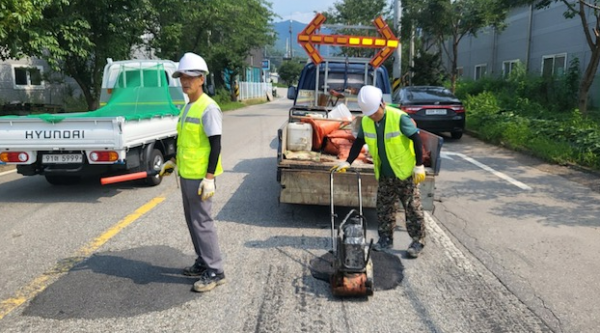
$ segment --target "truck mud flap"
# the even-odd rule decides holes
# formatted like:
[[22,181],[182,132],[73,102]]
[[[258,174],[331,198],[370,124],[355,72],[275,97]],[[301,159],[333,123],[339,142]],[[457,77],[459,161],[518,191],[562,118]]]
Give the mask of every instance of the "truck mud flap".
[[432,212],[434,208],[434,201],[435,181],[432,175],[428,174],[425,180],[419,184],[419,189],[421,197],[421,201],[423,210]]

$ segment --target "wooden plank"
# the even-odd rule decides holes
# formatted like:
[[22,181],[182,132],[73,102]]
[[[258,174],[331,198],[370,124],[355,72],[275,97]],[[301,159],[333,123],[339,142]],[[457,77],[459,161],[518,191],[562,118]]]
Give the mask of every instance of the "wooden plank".
[[[298,170],[289,169],[287,170],[282,170],[280,201],[282,203],[313,205],[323,205],[325,206],[330,204],[330,183],[329,172]],[[334,202],[335,206],[354,207],[359,207],[358,196],[358,191],[356,173],[352,172],[334,174]],[[375,208],[378,183],[375,179],[373,174],[361,174],[363,208]],[[432,211],[434,207],[435,179],[433,175],[428,175],[425,180],[419,186],[421,196],[422,206],[425,211]],[[402,209],[401,204],[398,208]]]
[[[330,205],[331,194],[330,177],[330,172],[294,170],[282,170],[280,202],[285,203],[315,205]],[[334,206],[359,207],[358,192],[358,182],[356,173],[352,172],[338,173],[333,175],[334,181]],[[361,174],[363,208],[374,208],[376,200],[377,184],[373,174]]]

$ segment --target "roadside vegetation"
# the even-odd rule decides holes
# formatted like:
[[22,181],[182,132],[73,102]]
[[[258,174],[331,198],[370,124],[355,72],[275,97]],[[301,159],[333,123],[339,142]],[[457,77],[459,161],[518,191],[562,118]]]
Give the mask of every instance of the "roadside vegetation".
[[[85,110],[96,110],[99,106],[102,73],[107,57],[115,61],[130,59],[140,51],[158,58],[178,61],[184,52],[196,52],[205,59],[211,72],[217,89],[226,87],[232,78],[243,72],[247,66],[247,59],[255,49],[261,49],[275,40],[271,24],[275,16],[270,3],[260,0],[213,0],[209,1],[157,0],[138,1],[134,0],[47,0],[33,1],[3,0],[0,6],[0,60],[34,57],[46,61],[57,77],[71,77],[76,81],[83,94],[86,105]],[[228,75],[220,75],[226,71]]]
[[264,99],[257,99],[245,100],[241,102],[234,102],[229,100],[223,103],[218,104],[223,112],[239,109],[248,106],[253,105],[262,104],[267,102],[266,98]]
[[507,78],[486,78],[475,81],[459,80],[456,89],[456,94],[464,103],[467,110],[467,129],[477,137],[485,141],[503,146],[535,156],[544,160],[562,165],[576,165],[600,171],[600,112],[590,109],[583,115],[577,107],[579,83],[578,62],[575,58],[566,74],[559,77],[543,77],[527,75],[523,66],[517,66]]

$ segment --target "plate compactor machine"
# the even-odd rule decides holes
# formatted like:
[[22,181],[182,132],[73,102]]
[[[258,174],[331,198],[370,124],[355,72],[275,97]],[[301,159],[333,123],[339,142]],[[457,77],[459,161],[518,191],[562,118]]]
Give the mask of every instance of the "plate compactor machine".
[[373,295],[374,284],[373,277],[373,266],[371,258],[371,253],[373,240],[367,245],[366,241],[367,229],[366,219],[363,215],[361,182],[360,173],[356,171],[358,186],[358,196],[359,210],[351,209],[350,211],[339,225],[336,232],[335,223],[336,215],[334,205],[334,186],[333,175],[336,170],[332,170],[330,176],[331,231],[333,260],[332,264],[333,268],[333,273],[330,277],[330,281],[332,292],[334,296],[369,296]]

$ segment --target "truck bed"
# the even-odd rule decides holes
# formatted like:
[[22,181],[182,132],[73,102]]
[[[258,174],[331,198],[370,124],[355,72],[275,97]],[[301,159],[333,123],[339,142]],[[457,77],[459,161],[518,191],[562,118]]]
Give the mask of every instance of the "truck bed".
[[166,116],[136,120],[126,120],[122,117],[70,118],[66,118],[58,123],[51,123],[35,117],[0,117],[0,129],[1,149],[6,150],[25,150],[29,149],[40,150],[72,150],[105,149],[119,150],[141,145],[147,142],[161,138],[176,135],[177,116]]
[[[317,205],[329,205],[331,198],[331,176],[330,169],[341,161],[335,156],[313,151],[309,152],[291,152],[285,149],[287,141],[287,121],[278,131],[278,154],[277,179],[281,186],[279,202],[283,203]],[[358,183],[357,174],[360,175],[363,208],[376,208],[377,182],[375,178],[372,164],[356,160],[348,173],[334,173],[333,178],[333,202],[337,206],[357,207],[359,203],[358,198]],[[441,165],[440,155],[443,139],[429,132],[421,130],[421,136],[424,145],[430,153],[431,166],[426,167],[427,178],[420,186],[423,206],[424,210],[433,210],[434,178],[439,172]]]

